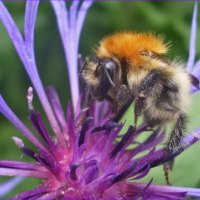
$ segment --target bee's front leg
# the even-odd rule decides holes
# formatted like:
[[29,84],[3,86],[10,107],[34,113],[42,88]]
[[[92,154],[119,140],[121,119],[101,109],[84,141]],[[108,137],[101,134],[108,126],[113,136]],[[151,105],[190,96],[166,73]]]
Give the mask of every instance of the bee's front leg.
[[113,98],[114,110],[114,121],[119,121],[120,119],[131,104],[133,102],[134,98],[130,90],[127,85],[123,84],[122,83],[114,92],[115,98]]

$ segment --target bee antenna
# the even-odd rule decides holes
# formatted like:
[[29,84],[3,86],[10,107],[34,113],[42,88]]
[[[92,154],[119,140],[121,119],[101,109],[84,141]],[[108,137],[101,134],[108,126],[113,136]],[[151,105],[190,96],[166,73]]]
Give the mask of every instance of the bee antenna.
[[112,80],[106,68],[107,67],[103,67],[104,70],[109,81],[112,86],[115,87],[116,85]]

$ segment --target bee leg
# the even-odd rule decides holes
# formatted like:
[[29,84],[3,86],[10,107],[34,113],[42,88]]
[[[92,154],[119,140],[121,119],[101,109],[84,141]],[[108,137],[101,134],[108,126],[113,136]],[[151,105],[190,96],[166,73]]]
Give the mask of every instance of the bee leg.
[[[176,148],[180,148],[180,142],[182,138],[185,131],[186,125],[186,116],[183,114],[181,114],[178,119],[170,137],[166,147],[165,149],[165,153],[167,157],[168,156],[172,153],[178,149]],[[172,160],[164,164],[164,168],[167,185],[168,183],[170,186],[168,175],[169,170],[171,171],[173,167],[174,161],[175,160]]]
[[119,108],[123,107],[125,104],[128,98],[129,99],[131,95],[131,92],[128,87],[124,84],[122,84],[119,89],[116,95],[116,99],[118,107]]
[[137,124],[138,118],[141,114],[145,105],[145,101],[148,96],[149,95],[160,80],[160,72],[157,70],[153,70],[146,76],[148,77],[145,77],[140,86],[137,97],[135,104],[134,119],[135,127],[137,127]]
[[173,184],[170,183],[169,176],[169,166],[166,164],[164,164],[163,167],[164,172],[165,180],[167,184],[167,185],[171,186]]
[[116,95],[114,99],[114,111],[115,115],[113,120],[115,121],[119,121],[120,119],[131,104],[133,102],[134,98],[129,88],[124,84],[122,84],[116,92]]
[[148,95],[157,84],[159,81],[160,83],[161,76],[159,70],[154,69],[154,70],[151,71],[143,80],[140,85],[140,87],[138,93],[138,97],[142,98],[146,98]]
[[134,125],[136,129],[137,127],[137,125],[138,119],[142,112],[144,107],[145,102],[145,98],[144,98],[138,97],[140,98],[137,98],[135,103],[134,118]]

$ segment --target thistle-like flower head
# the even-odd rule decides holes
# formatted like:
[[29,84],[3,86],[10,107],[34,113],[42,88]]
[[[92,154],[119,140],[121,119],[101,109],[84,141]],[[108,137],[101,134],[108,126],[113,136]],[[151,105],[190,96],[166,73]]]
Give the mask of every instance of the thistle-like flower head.
[[[34,133],[20,120],[6,103],[2,96],[0,96],[0,112],[26,137],[37,147],[37,151],[30,149],[19,137],[13,137],[14,142],[21,150],[23,154],[31,158],[34,162],[28,162],[9,160],[0,160],[0,176],[9,176],[35,177],[42,180],[41,184],[32,190],[21,193],[12,198],[17,200],[34,199],[43,199],[48,200],[52,199],[75,200],[107,200],[160,199],[184,199],[189,196],[200,196],[200,190],[196,189],[153,185],[151,180],[145,184],[139,183],[139,179],[147,175],[150,169],[171,160],[194,143],[200,139],[200,130],[198,129],[184,138],[180,149],[176,149],[172,154],[166,156],[163,148],[158,148],[158,145],[162,143],[166,134],[159,129],[151,130],[144,122],[136,131],[131,125],[126,131],[123,124],[111,121],[112,110],[110,106],[107,102],[100,103],[87,99],[87,92],[83,92],[79,96],[78,71],[78,47],[81,30],[88,9],[92,5],[93,1],[73,1],[69,9],[65,6],[65,1],[51,1],[57,21],[59,31],[64,49],[71,87],[72,99],[72,107],[69,102],[66,113],[62,109],[58,95],[53,87],[44,88],[38,73],[34,53],[34,27],[39,1],[37,0],[33,1],[29,0],[26,4],[24,31],[24,37],[23,37],[2,1],[0,1],[0,19],[7,31],[30,79],[32,83],[33,87],[29,87],[27,94],[28,107],[30,112],[29,119],[34,129]],[[40,113],[35,110],[33,100],[33,94],[35,90],[42,105],[51,128],[51,130],[48,129]],[[197,6],[196,2],[193,20],[192,31],[195,33]],[[140,142],[136,139],[143,134],[148,135],[145,141]],[[195,65],[193,70],[200,71],[199,67]],[[36,137],[36,133],[40,136],[41,140]],[[13,179],[14,183],[18,182],[18,179]],[[192,38],[196,37],[193,32]],[[191,72],[190,66],[188,69]]]

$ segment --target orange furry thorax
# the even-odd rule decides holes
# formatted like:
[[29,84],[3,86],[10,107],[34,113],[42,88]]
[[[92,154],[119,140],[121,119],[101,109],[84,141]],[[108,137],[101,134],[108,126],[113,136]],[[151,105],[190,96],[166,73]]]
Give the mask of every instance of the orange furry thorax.
[[127,32],[123,33],[117,33],[110,36],[106,37],[101,41],[99,46],[96,50],[97,57],[98,56],[102,58],[112,58],[117,59],[120,61],[125,60],[129,63],[135,66],[140,66],[145,65],[147,61],[146,56],[142,56],[142,52],[150,52],[158,55],[165,54],[168,50],[168,45],[164,43],[163,39],[164,38],[160,36],[156,36],[150,33],[138,33]]

